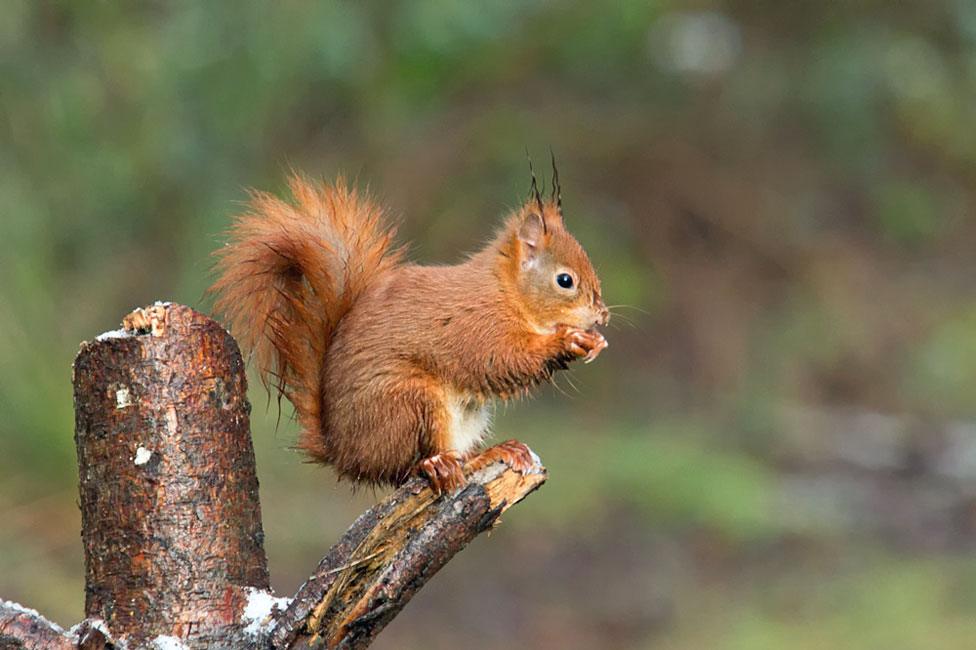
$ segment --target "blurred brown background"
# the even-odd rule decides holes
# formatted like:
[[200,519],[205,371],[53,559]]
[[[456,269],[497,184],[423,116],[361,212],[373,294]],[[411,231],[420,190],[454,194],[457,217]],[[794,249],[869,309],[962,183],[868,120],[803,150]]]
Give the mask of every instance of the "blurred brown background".
[[[138,3],[9,2],[0,9],[0,595],[24,603],[67,625],[80,618],[83,596],[69,367],[80,341],[114,328],[127,310],[163,298],[208,309],[201,297],[211,278],[209,254],[251,186],[280,192],[290,166],[322,177],[350,174],[393,209],[417,260],[449,262],[477,246],[527,190],[526,147],[543,168],[551,145],[560,162],[567,222],[590,252],[615,312],[606,353],[534,400],[498,409],[495,437],[517,436],[535,447],[551,470],[550,482],[445,568],[380,638],[376,648],[846,648],[969,649],[976,632],[976,232],[976,129],[976,4],[968,0],[821,2],[582,2]],[[380,494],[354,493],[292,452],[293,424],[274,429],[275,410],[255,385],[253,425],[273,582],[281,594],[293,592],[338,534]]]

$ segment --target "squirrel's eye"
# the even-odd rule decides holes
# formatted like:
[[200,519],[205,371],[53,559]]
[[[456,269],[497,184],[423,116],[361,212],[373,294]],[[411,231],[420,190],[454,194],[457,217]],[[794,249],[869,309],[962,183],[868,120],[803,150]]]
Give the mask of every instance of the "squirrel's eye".
[[567,273],[561,273],[556,276],[556,283],[562,288],[566,289],[570,289],[573,287],[574,283],[572,276]]

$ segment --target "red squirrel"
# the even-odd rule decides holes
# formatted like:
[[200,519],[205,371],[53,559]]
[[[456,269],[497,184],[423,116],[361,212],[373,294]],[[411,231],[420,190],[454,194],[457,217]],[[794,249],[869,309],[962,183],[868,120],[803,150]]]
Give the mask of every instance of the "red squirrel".
[[[219,277],[210,289],[217,294],[216,308],[228,318],[231,330],[255,357],[263,380],[292,402],[302,431],[297,445],[315,461],[333,466],[340,477],[375,484],[399,484],[414,473],[428,477],[435,492],[451,491],[464,483],[463,462],[475,455],[489,425],[491,401],[522,396],[576,359],[593,360],[608,344],[595,326],[607,324],[610,314],[602,299],[600,282],[585,251],[564,226],[556,167],[551,198],[542,198],[533,175],[532,192],[525,204],[508,216],[492,241],[458,265],[426,266],[408,263],[381,208],[340,179],[334,183],[316,183],[294,174],[289,180],[292,203],[263,192],[253,192],[247,213],[237,217],[229,232],[229,242],[216,252]],[[532,465],[531,452],[521,443],[510,441],[493,448],[497,455],[521,471]]]

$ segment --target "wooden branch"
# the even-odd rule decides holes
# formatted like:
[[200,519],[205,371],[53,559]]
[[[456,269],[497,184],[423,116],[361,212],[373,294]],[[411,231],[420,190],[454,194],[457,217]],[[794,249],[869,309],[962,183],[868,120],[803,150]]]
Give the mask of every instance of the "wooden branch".
[[356,520],[292,599],[277,599],[269,592],[243,364],[235,341],[214,321],[186,307],[160,303],[127,316],[123,329],[84,344],[74,364],[76,431],[86,572],[86,620],[67,632],[32,610],[0,600],[0,648],[80,649],[95,650],[114,647],[201,648],[365,648],[428,579],[478,534],[497,524],[499,515],[545,482],[546,471],[538,461],[525,473],[512,470],[490,449],[467,464],[468,483],[453,494],[435,497],[424,479],[413,479]]
[[115,636],[136,647],[159,636],[169,636],[203,647],[226,639],[229,631],[240,628],[240,613],[248,597],[248,587],[267,589],[269,582],[263,540],[243,362],[234,339],[214,321],[184,306],[159,304],[128,316],[124,328],[83,345],[74,363],[74,388],[84,550],[86,569],[86,616],[103,620]]
[[546,479],[546,470],[537,462],[532,472],[522,473],[513,470],[501,461],[491,462],[492,454],[489,450],[468,464],[473,470],[466,486],[454,494],[436,499],[424,479],[413,479],[359,518],[341,538],[298,592],[287,609],[276,618],[270,646],[280,649],[320,647],[350,649],[365,648],[398,613],[427,580],[478,534],[498,523],[500,514],[539,487]]
[[64,630],[35,611],[7,601],[0,600],[0,650],[10,650],[22,648],[41,650],[68,650],[76,647],[71,638]]

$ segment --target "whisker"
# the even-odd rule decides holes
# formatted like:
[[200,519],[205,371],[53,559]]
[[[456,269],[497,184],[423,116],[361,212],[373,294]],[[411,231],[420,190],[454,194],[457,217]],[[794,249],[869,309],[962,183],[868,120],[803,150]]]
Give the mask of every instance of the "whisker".
[[608,324],[609,327],[616,327],[618,324],[620,322],[634,329],[638,328],[637,323],[628,317],[622,314],[616,313],[612,313],[613,317]]
[[581,393],[580,389],[572,382],[571,376],[569,372],[564,374],[564,377],[569,384],[576,393],[579,394]]
[[606,306],[609,310],[624,308],[631,309],[637,311],[646,315],[651,315],[650,312],[634,305],[622,304],[617,305],[610,305]]
[[637,330],[641,332],[642,328],[636,324],[632,322],[625,321],[621,321],[613,320],[605,326],[610,330],[621,331],[625,328],[631,330]]
[[565,391],[561,386],[559,386],[556,380],[559,375],[554,374],[550,377],[549,382],[557,391],[568,399],[572,399],[572,396]]

